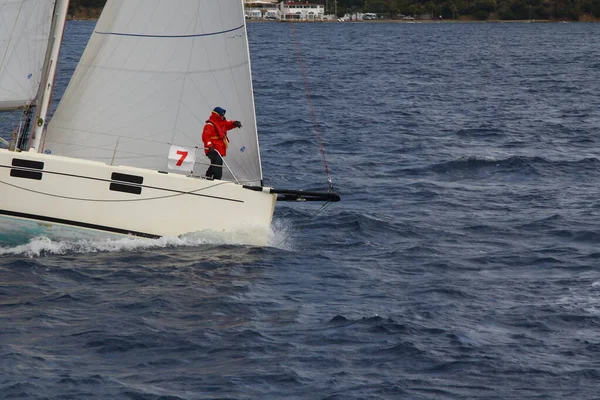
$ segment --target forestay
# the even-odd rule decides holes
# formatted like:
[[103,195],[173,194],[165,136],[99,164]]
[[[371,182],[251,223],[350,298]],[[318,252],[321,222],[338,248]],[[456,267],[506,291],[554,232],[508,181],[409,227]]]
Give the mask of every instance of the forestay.
[[0,110],[19,108],[31,103],[36,99],[39,85],[43,74],[44,60],[49,41],[54,5],[54,0],[0,0]]
[[[241,183],[260,184],[262,177],[256,127],[254,104],[245,21],[241,0],[108,0],[80,62],[49,126],[44,145],[47,153],[157,170],[166,170],[170,145],[199,147],[199,160],[209,160],[203,155],[201,133],[205,122],[214,106],[226,108],[228,118],[242,121],[244,127],[229,132],[230,144],[225,161]],[[207,166],[201,166],[196,173],[203,174]]]

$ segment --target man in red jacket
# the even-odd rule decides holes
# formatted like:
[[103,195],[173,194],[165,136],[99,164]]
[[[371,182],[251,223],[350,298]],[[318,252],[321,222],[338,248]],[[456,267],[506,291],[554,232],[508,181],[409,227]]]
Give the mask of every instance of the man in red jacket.
[[223,159],[226,155],[229,140],[226,133],[233,128],[242,128],[241,121],[234,121],[226,120],[225,116],[226,110],[220,107],[216,107],[212,112],[203,129],[202,138],[204,145],[205,153],[209,158],[211,163],[206,172],[206,178],[211,179],[216,179],[220,180],[222,176],[222,171]]

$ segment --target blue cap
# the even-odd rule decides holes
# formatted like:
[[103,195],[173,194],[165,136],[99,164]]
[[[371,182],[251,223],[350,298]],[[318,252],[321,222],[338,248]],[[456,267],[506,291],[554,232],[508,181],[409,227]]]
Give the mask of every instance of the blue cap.
[[213,111],[214,112],[223,117],[225,115],[226,111],[226,110],[220,107],[215,107]]

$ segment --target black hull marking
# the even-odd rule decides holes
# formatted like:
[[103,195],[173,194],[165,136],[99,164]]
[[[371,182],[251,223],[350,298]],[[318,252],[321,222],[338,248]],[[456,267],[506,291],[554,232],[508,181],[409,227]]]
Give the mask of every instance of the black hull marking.
[[10,174],[11,177],[15,177],[20,178],[36,180],[42,180],[42,173],[40,172],[36,172],[28,170],[18,169],[11,169]]
[[130,183],[141,185],[143,182],[143,177],[113,172],[111,176],[111,180],[118,181]]
[[142,191],[142,187],[138,186],[133,186],[116,183],[111,183],[110,186],[110,190],[113,191],[123,192],[125,193],[141,195]]
[[43,170],[44,166],[43,162],[27,160],[23,159],[13,158],[12,162],[12,166],[17,167],[29,168],[32,169]]
[[105,232],[121,234],[154,239],[162,237],[157,235],[133,231],[111,227],[76,221],[31,214],[16,212],[5,210],[0,210],[0,215],[4,215],[14,217],[27,219],[35,221],[39,221],[62,224],[63,225],[78,227],[92,229]]

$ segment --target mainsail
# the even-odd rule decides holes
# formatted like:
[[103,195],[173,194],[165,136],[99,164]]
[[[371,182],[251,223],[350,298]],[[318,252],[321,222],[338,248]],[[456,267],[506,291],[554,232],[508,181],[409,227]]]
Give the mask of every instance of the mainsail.
[[55,0],[0,0],[0,110],[15,109],[32,103],[36,98],[43,73],[44,59],[48,45]]
[[[244,128],[231,131],[229,149],[225,161],[239,182],[258,186],[262,179],[245,20],[240,0],[108,0],[74,75],[51,121],[43,143],[43,151],[52,154],[156,170],[165,170],[170,146],[199,147],[199,160],[206,158],[202,149],[201,133],[205,122],[214,106],[226,108],[228,118],[242,121]],[[205,167],[195,173],[203,174]]]

